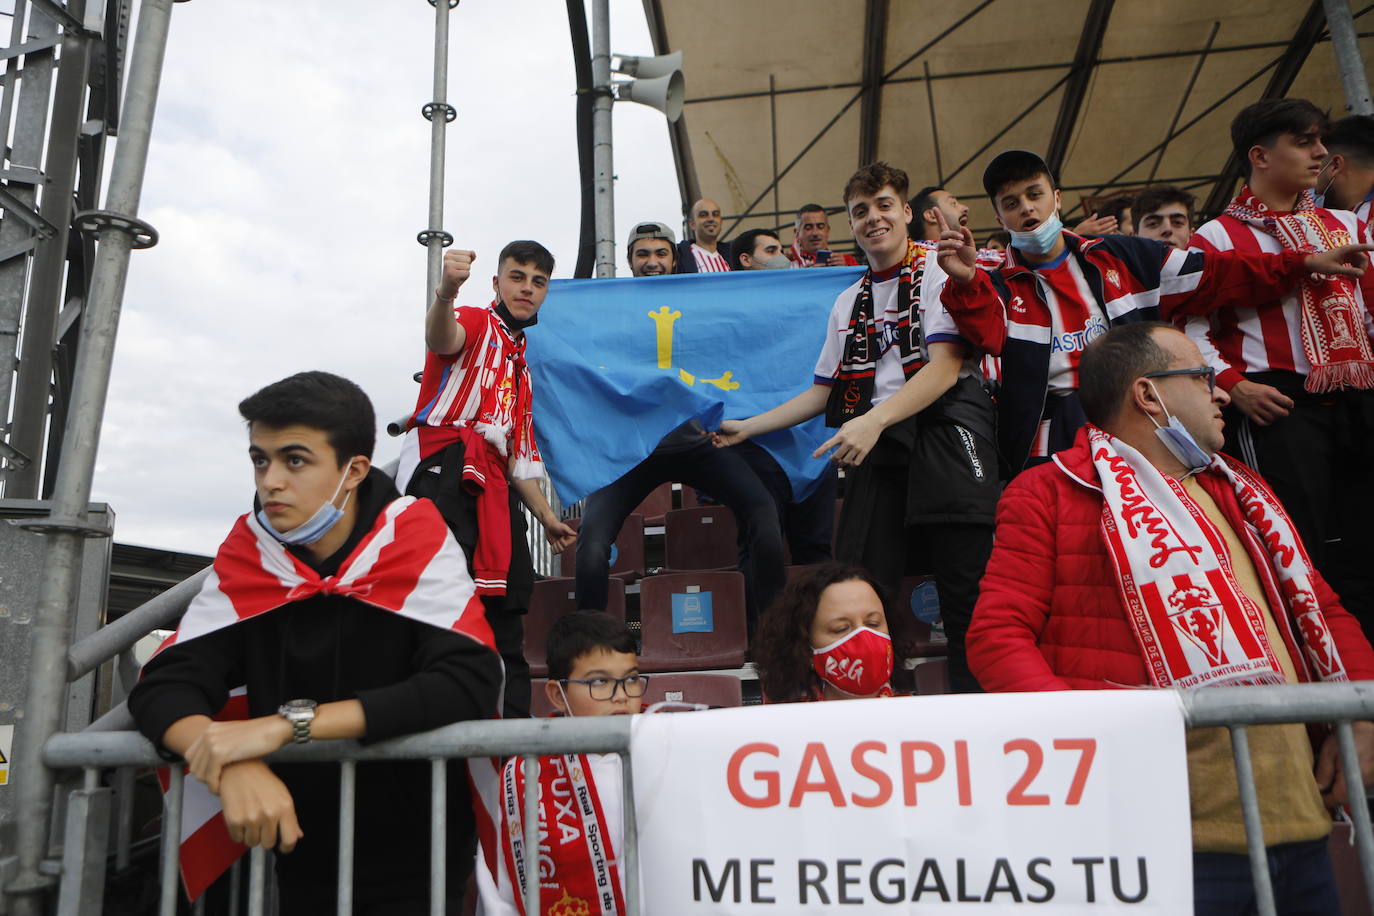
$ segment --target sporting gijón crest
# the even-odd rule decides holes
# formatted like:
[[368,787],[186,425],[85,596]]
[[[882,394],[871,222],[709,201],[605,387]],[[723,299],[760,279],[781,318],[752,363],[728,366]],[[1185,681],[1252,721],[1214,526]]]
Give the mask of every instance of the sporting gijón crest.
[[1177,630],[1206,654],[1209,661],[1213,666],[1225,663],[1225,648],[1223,644],[1222,608],[1210,590],[1200,586],[1185,586],[1174,591],[1167,599],[1170,607],[1169,619]]

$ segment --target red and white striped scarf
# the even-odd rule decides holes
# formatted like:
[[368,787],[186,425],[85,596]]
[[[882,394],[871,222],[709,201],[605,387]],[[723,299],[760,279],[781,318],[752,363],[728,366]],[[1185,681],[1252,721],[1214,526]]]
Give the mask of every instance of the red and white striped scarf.
[[523,889],[528,870],[533,866],[540,889],[540,913],[585,914],[589,916],[621,916],[626,912],[618,861],[589,759],[586,755],[560,755],[541,758],[538,791],[539,829],[540,843],[534,857],[524,847],[523,797],[526,789],[521,758],[507,760],[502,772],[502,800],[498,833],[506,872],[511,878],[516,906],[520,916],[525,916]]
[[[1128,619],[1133,627],[1154,686],[1194,687],[1285,683],[1285,675],[1267,635],[1263,611],[1237,582],[1224,534],[1177,481],[1161,473],[1133,447],[1091,425],[1087,437],[1103,496],[1102,535],[1116,572]],[[1344,681],[1349,680],[1327,626],[1312,580],[1313,568],[1291,520],[1265,484],[1250,470],[1216,455],[1206,473],[1217,473],[1232,485],[1246,522],[1234,532],[1244,543],[1271,603],[1273,617],[1301,680]]]
[[[467,636],[495,652],[494,638],[461,550],[433,503],[407,496],[390,502],[334,575],[323,577],[284,548],[251,513],[238,519],[217,553],[210,574],[183,617],[178,629],[159,646],[153,657],[173,646],[316,595],[342,595],[407,618]],[[196,900],[247,848],[229,838],[217,797],[187,773],[181,829],[181,873],[189,899]],[[240,686],[215,718],[220,720],[248,718],[247,693]],[[165,770],[159,774],[165,792],[169,783]]]
[[[1301,326],[1300,331],[1304,354],[1312,366],[1305,383],[1306,390],[1321,393],[1347,388],[1374,389],[1374,358],[1351,278],[1314,274],[1300,282]],[[1273,211],[1255,196],[1247,185],[1227,207],[1225,214],[1273,237],[1287,250],[1315,253],[1338,247],[1330,230],[1319,217],[1311,191],[1303,191],[1291,212]]]

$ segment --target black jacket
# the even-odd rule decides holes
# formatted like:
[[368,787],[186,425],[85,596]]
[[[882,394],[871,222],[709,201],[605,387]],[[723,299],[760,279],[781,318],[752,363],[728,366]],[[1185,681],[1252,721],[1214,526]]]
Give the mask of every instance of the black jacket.
[[[128,704],[141,732],[157,744],[169,726],[188,715],[218,713],[232,688],[246,684],[250,717],[273,715],[286,700],[301,698],[325,702],[357,698],[365,709],[368,742],[426,730],[459,721],[490,717],[497,710],[502,674],[498,655],[469,638],[340,596],[314,596],[172,647],[150,661]],[[430,771],[428,762],[361,762],[357,768],[355,868],[359,884],[427,879],[429,858]],[[338,841],[339,769],[335,764],[274,765],[274,770],[291,792],[304,836],[293,853],[277,858],[283,880],[334,881]],[[359,513],[348,542],[324,562],[316,564],[301,550],[292,552],[322,575],[333,574],[397,493],[387,477],[374,469],[357,491]],[[449,767],[448,802],[450,881],[467,873],[474,826],[461,759]]]

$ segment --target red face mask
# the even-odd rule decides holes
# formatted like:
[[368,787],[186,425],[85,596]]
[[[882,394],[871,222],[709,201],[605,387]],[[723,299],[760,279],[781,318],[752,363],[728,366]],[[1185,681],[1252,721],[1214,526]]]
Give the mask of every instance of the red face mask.
[[875,694],[889,683],[893,668],[893,649],[888,635],[868,627],[859,627],[832,644],[820,649],[813,649],[813,668],[823,681],[848,694],[862,696]]

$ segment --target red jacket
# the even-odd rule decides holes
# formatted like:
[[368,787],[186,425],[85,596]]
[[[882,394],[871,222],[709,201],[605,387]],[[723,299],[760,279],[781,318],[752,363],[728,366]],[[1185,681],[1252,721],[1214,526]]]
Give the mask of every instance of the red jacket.
[[[1116,576],[1100,530],[1102,499],[1089,453],[1086,429],[1081,429],[1073,447],[1055,455],[1054,460],[1021,473],[1007,488],[998,507],[994,549],[988,562],[966,641],[969,668],[986,690],[996,692],[1149,686],[1150,682],[1133,629],[1127,621]],[[1313,582],[1335,644],[1351,680],[1374,680],[1374,652],[1354,617],[1346,611],[1324,579],[1316,573]],[[1198,480],[1235,528],[1245,524],[1231,485],[1218,475],[1203,473]],[[1268,557],[1251,557],[1256,563],[1268,562]]]

